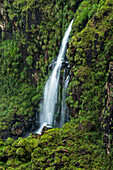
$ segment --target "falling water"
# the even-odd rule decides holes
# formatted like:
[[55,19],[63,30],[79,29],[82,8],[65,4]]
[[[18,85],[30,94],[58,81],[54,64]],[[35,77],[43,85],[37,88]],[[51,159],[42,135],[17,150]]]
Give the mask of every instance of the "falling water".
[[58,83],[59,85],[60,72],[63,60],[64,60],[64,58],[66,50],[66,46],[68,42],[70,33],[71,31],[73,20],[72,20],[66,31],[63,39],[62,42],[59,53],[57,59],[56,64],[47,82],[46,83],[44,91],[44,99],[42,107],[42,110],[40,112],[40,127],[46,124],[47,126],[47,124],[51,126],[54,124],[54,118],[55,106],[57,103]]
[[66,70],[64,70],[63,79],[63,84],[62,97],[61,111],[60,125],[61,128],[62,126],[65,122],[68,117],[68,109],[65,102],[67,93],[67,90],[70,78],[70,76],[69,74],[66,78],[67,73],[66,75]]

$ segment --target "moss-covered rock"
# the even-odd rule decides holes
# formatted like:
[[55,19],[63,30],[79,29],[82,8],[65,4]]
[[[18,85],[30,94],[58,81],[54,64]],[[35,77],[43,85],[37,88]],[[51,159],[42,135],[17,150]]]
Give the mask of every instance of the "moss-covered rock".
[[[16,148],[14,147],[14,141],[12,144],[8,145],[8,143],[4,143],[2,147],[4,147],[2,154],[1,164],[0,165],[8,169],[12,169],[16,167],[16,169],[27,169],[25,168],[32,169],[47,169],[45,168],[53,169],[51,168],[58,169],[66,169],[66,168],[70,169],[73,167],[74,169],[78,168],[85,169],[99,169],[99,168],[103,169],[107,167],[108,167],[108,170],[112,164],[111,159],[111,155],[107,156],[104,148],[102,142],[98,133],[92,132],[92,129],[85,129],[85,126],[88,124],[84,121],[80,123],[78,120],[73,120],[69,123],[65,124],[63,128],[61,129],[52,129],[45,132],[44,133],[40,138],[33,137],[32,135],[25,139],[20,138],[16,141]],[[8,153],[12,152],[10,151],[13,151],[13,155]],[[80,129],[81,127],[81,123],[84,128]],[[52,140],[47,137],[51,136]],[[46,139],[48,139],[48,142],[46,142]],[[38,144],[34,146],[34,143]],[[110,162],[111,164],[108,163]]]
[[[46,170],[54,169],[112,169],[113,164],[112,157],[112,125],[113,127],[112,118],[112,104],[111,100],[113,96],[112,93],[112,83],[106,79],[112,80],[112,70],[108,70],[112,64],[113,56],[113,31],[112,27],[113,23],[113,2],[109,0],[68,0],[62,0],[50,1],[40,0],[36,1],[24,0],[11,0],[13,1],[4,0],[4,15],[2,19],[5,23],[4,35],[0,41],[0,99],[0,138],[8,138],[6,141],[0,140],[0,169],[48,169]],[[39,117],[38,119],[40,101],[43,94],[44,85],[50,73],[48,67],[54,58],[58,55],[58,51],[61,43],[61,40],[68,25],[73,18],[76,18],[74,20],[66,57],[67,57],[70,65],[71,73],[71,77],[66,101],[68,105],[70,115],[75,118],[68,123],[61,129],[59,128],[47,130],[41,135],[30,134],[30,135],[27,139],[17,137],[24,136],[29,130],[30,132],[39,126]],[[104,138],[110,149],[109,155],[107,155],[104,146],[100,127],[101,121],[104,131],[104,136],[109,136],[109,140]],[[109,82],[106,93],[105,87],[106,81]],[[7,137],[12,137],[18,139],[14,141],[14,139]]]
[[19,156],[24,157],[26,154],[24,149],[23,148],[19,148],[16,150],[16,154]]

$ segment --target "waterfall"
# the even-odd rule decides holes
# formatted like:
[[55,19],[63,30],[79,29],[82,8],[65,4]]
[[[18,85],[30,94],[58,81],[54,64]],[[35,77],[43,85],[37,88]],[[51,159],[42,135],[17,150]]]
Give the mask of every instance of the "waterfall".
[[66,51],[67,48],[66,48],[69,38],[70,33],[71,31],[73,20],[72,20],[68,27],[66,31],[63,39],[62,42],[57,59],[55,66],[49,78],[46,83],[44,91],[44,99],[42,104],[42,108],[40,112],[40,130],[42,126],[43,128],[43,125],[50,125],[50,126],[54,125],[54,121],[55,107],[58,101],[57,102],[58,95],[57,97],[58,91],[58,86],[60,77],[60,73],[62,65],[62,61],[63,62]]
[[[61,111],[60,126],[61,128],[62,126],[68,118],[69,114],[68,116],[69,112],[68,114],[68,109],[65,102],[67,93],[67,90],[70,78],[70,75],[68,75],[66,74],[66,70],[64,70],[63,79],[63,83],[62,98]],[[67,77],[65,76],[67,75]]]

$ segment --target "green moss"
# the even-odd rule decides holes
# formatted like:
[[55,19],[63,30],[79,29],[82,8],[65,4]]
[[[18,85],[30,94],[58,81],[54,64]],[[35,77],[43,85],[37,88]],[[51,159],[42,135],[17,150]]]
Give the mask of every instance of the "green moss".
[[12,144],[14,141],[14,139],[9,137],[9,139],[8,137],[5,143],[8,145]]
[[3,147],[4,142],[1,138],[0,143],[0,149],[1,147],[2,145]]
[[16,154],[19,156],[20,156],[24,157],[26,154],[25,150],[21,148],[19,148],[16,150]]
[[2,168],[0,165],[0,170],[5,170],[3,166]]
[[[106,1],[106,5],[101,1],[98,6],[98,4],[93,4],[99,7],[97,9],[95,14],[87,24],[84,29],[80,30],[82,31],[78,33],[77,34],[76,27],[77,18],[75,18],[73,25],[73,36],[70,42],[68,51],[68,55],[67,55],[72,68],[72,77],[68,90],[68,95],[69,95],[66,100],[69,106],[73,111],[72,115],[76,115],[81,116],[78,118],[82,119],[82,117],[87,117],[88,120],[95,121],[97,124],[98,120],[99,114],[105,106],[105,91],[104,89],[106,81],[106,73],[108,65],[111,59],[112,54],[112,44],[112,38],[111,34],[112,34],[111,26],[110,22],[107,21],[112,18],[111,16],[112,14],[111,9],[112,11],[112,6],[107,5]],[[78,17],[80,17],[79,13],[80,11],[82,16],[82,13],[79,8],[81,8],[79,6],[76,16],[78,13]],[[88,1],[87,1],[89,9],[90,9],[94,7],[90,5]],[[86,1],[80,4],[85,6]],[[72,51],[73,48],[73,53]]]
[[5,154],[2,152],[0,152],[0,157],[3,158],[5,157]]
[[[4,0],[4,10],[6,17],[8,14],[7,24],[5,31],[10,33],[12,35],[11,39],[6,39],[5,32],[3,38],[0,42],[0,98],[0,136],[3,137],[7,132],[13,135],[17,135],[18,128],[27,128],[26,126],[27,122],[32,115],[39,112],[39,106],[40,100],[43,94],[44,85],[50,73],[48,66],[57,55],[64,33],[73,17],[75,17],[72,29],[70,36],[70,40],[67,52],[67,57],[71,67],[71,75],[66,102],[67,102],[71,115],[76,118],[64,125],[62,129],[57,128],[48,130],[41,136],[32,134],[26,139],[20,138],[15,141],[10,137],[6,141],[0,140],[0,165],[2,169],[48,169],[102,169],[109,169],[113,166],[112,155],[106,155],[99,129],[99,118],[103,109],[103,112],[104,120],[110,113],[104,111],[105,105],[105,87],[108,65],[113,59],[112,51],[113,47],[112,25],[113,23],[112,1],[108,0],[75,0],[68,1],[60,0],[55,1],[43,0],[36,1],[24,0],[12,0],[9,4],[7,0]],[[106,123],[103,127],[108,128]]]
[[[1,153],[3,154],[1,158],[7,158],[6,161],[7,168],[12,168],[16,167],[18,169],[27,169],[25,168],[31,169],[35,168],[36,169],[50,168],[67,169],[65,168],[71,169],[72,167],[76,168],[80,167],[83,169],[96,168],[97,170],[100,166],[103,168],[108,166],[109,164],[109,158],[107,157],[103,148],[103,145],[99,139],[99,135],[95,133],[95,134],[86,128],[89,128],[88,125],[87,121],[81,121],[83,128],[82,130],[79,129],[80,123],[78,120],[73,120],[69,123],[65,124],[63,128],[61,129],[52,129],[45,132],[46,133],[39,138],[41,139],[35,138],[31,135],[28,138],[24,139],[21,138],[16,141],[15,140],[9,147],[8,143],[5,144],[6,146],[3,150],[5,154]],[[12,150],[13,151],[13,155],[9,154]],[[48,137],[52,137],[52,140]],[[46,139],[48,139],[48,142],[46,142]],[[14,145],[15,142],[18,144]]]
[[[15,167],[22,165],[21,164],[21,162],[15,159],[11,159],[7,161],[7,166],[11,167],[10,166],[12,167],[11,169],[13,169],[13,167]],[[11,168],[9,168],[7,168],[9,169]]]
[[33,57],[32,56],[28,56],[26,59],[27,64],[30,66],[32,66],[33,62]]

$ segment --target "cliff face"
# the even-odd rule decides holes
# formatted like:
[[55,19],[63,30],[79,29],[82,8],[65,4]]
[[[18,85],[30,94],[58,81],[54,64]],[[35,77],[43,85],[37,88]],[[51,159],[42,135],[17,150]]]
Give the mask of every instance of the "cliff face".
[[112,122],[113,118],[113,62],[110,62],[109,65],[109,70],[107,76],[107,81],[105,87],[107,95],[106,100],[106,107],[103,109],[101,119],[102,124],[103,136],[103,140],[107,149],[107,153],[110,154],[112,146],[113,146],[113,141],[112,143],[113,137],[113,129],[112,131],[113,124],[113,120]]
[[[40,101],[43,96],[44,85],[48,77],[49,73],[48,67],[51,63],[53,59],[57,56],[62,38],[65,31],[70,22],[73,17],[75,12],[81,1],[72,2],[55,1],[48,2],[42,1],[17,1],[10,1],[4,0],[4,19],[5,27],[2,38],[0,51],[1,57],[0,63],[1,63],[1,87],[1,92],[0,96],[2,96],[0,114],[3,115],[0,122],[1,136],[5,138],[9,136],[22,136],[26,130],[32,130],[38,126],[38,119],[39,107]],[[31,120],[32,115],[34,115],[34,119]],[[32,122],[35,122],[34,127]]]
[[[70,113],[79,119],[82,120],[92,121],[95,125],[98,130],[102,124],[103,136],[103,140],[107,149],[107,153],[110,153],[110,148],[112,145],[112,113],[113,115],[112,108],[113,108],[112,103],[112,62],[113,56],[112,58],[113,48],[113,38],[112,34],[113,30],[112,28],[113,22],[112,13],[113,7],[113,3],[109,1],[105,1],[103,4],[99,3],[97,11],[88,22],[81,25],[86,24],[84,29],[78,32],[75,28],[77,27],[77,18],[75,18],[75,25],[73,25],[73,35],[69,44],[68,54],[68,58],[71,65],[71,73],[72,71],[71,80],[69,86],[69,95],[67,99],[67,102],[70,108]],[[90,10],[89,17],[96,10],[93,7],[91,12]],[[86,4],[83,2],[81,6]],[[79,6],[78,11],[80,10]],[[107,90],[107,95],[106,93]]]
[[[4,0],[3,5],[0,4],[0,22],[1,26],[0,33],[1,38],[0,41],[0,137],[8,140],[4,141],[0,139],[0,168],[5,169],[48,169],[76,169],[112,169],[113,163],[112,141],[113,137],[113,51],[113,2],[110,0],[54,0],[9,0]],[[36,135],[30,135],[30,137],[25,139],[17,137],[24,136],[26,133],[30,132],[39,126],[39,112],[40,102],[43,96],[44,85],[50,73],[49,66],[58,53],[62,38],[70,22],[74,18],[74,20],[67,52],[66,56],[70,65],[71,77],[68,89],[68,95],[66,99],[71,119],[70,123],[68,123],[61,129],[52,129],[46,132],[42,136]],[[10,136],[15,139],[7,138]],[[106,156],[106,149],[108,154]],[[4,10],[2,11],[2,5]],[[18,140],[13,140],[18,138]]]
[[[70,115],[81,121],[91,122],[95,126],[95,130],[98,131],[103,123],[104,139],[108,146],[110,142],[107,138],[112,132],[112,105],[109,101],[113,101],[110,96],[112,87],[112,73],[109,74],[110,83],[107,79],[107,74],[111,68],[109,65],[113,59],[112,53],[113,45],[112,27],[113,23],[113,3],[109,0],[100,1],[96,0],[72,1],[54,0],[50,1],[39,0],[38,2],[34,0],[32,1],[28,0],[18,1],[14,0],[10,1],[4,0],[4,23],[5,27],[2,33],[2,38],[0,50],[0,61],[1,69],[0,74],[1,78],[0,87],[0,94],[1,98],[0,105],[0,125],[1,137],[7,138],[9,136],[21,136],[25,134],[27,130],[32,130],[38,127],[38,123],[39,104],[43,93],[44,85],[48,77],[49,73],[48,67],[54,58],[57,56],[61,41],[65,31],[71,20],[75,17],[71,34],[67,55],[71,68],[71,78],[68,90],[68,96],[66,101],[70,111]],[[107,85],[107,97],[106,97],[105,83],[108,82]],[[107,112],[110,112],[108,117]],[[107,121],[109,124],[105,125]],[[105,128],[109,126],[109,129]]]

